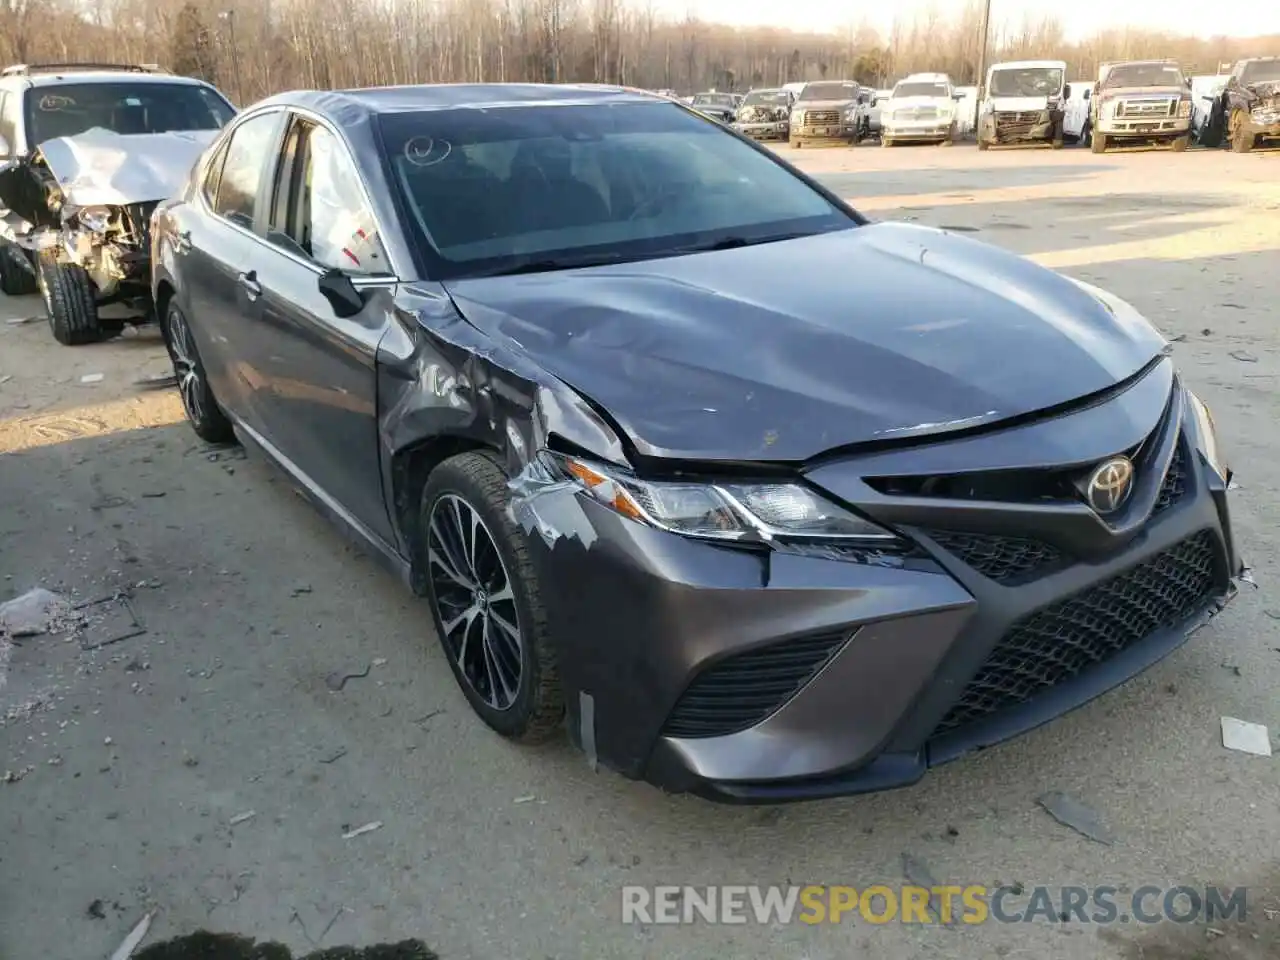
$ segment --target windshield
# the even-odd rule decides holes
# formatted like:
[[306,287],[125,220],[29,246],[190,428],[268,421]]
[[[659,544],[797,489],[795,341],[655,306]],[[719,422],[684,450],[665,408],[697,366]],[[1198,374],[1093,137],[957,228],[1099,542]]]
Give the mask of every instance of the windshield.
[[894,87],[893,98],[918,97],[943,98],[949,97],[950,93],[946,84],[937,82],[903,82]]
[[1063,84],[1063,70],[1058,68],[1024,68],[1016,69],[997,70],[993,72],[990,85],[990,95],[1000,97],[1027,97],[1054,96],[1061,91]]
[[1242,70],[1241,82],[1245,84],[1280,81],[1280,59],[1275,60],[1257,61],[1246,64]]
[[857,98],[859,88],[854,84],[835,82],[818,82],[808,84],[803,88],[799,99],[805,101],[822,101],[853,100]]
[[857,221],[761,150],[670,103],[648,102],[382,114],[378,119],[394,182],[408,213],[408,230],[428,261],[433,280],[492,274],[554,261],[548,268],[669,256],[712,245],[733,246],[856,226]]
[[759,105],[779,106],[788,104],[789,99],[788,94],[782,90],[762,90],[749,92],[744,101],[744,106]]
[[66,84],[32,89],[27,98],[27,130],[29,143],[37,145],[52,138],[74,136],[96,127],[120,134],[148,134],[175,131],[220,129],[234,116],[234,108],[214,90],[204,85],[121,81]]
[[694,97],[693,105],[729,106],[731,107],[735,105],[734,99],[731,95],[723,94],[699,94]]
[[1182,87],[1184,83],[1180,70],[1176,65],[1155,63],[1119,64],[1110,70],[1102,86],[1106,88],[1168,87]]

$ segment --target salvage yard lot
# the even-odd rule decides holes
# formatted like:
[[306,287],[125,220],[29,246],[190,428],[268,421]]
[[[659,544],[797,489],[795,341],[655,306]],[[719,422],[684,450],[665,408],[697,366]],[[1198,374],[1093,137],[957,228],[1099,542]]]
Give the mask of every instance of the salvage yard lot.
[[[564,744],[530,751],[503,743],[471,715],[434,640],[425,607],[336,534],[265,464],[197,443],[172,392],[143,392],[133,381],[166,368],[154,334],[73,350],[55,345],[45,324],[0,324],[0,601],[38,586],[89,601],[126,587],[145,633],[88,651],[55,635],[24,640],[0,659],[0,775],[0,921],[0,958],[105,957],[146,910],[157,910],[148,942],[207,928],[284,941],[296,950],[421,938],[443,957],[810,957],[1259,958],[1280,956],[1279,762],[1223,749],[1218,725],[1224,714],[1280,729],[1280,601],[1274,597],[1280,551],[1280,333],[1280,154],[1156,153],[915,148],[782,152],[873,216],[954,228],[1111,290],[1136,305],[1170,338],[1186,378],[1213,408],[1241,485],[1234,499],[1235,528],[1258,584],[1167,660],[1120,689],[1027,737],[937,770],[908,791],[782,808],[731,808],[664,794],[589,766]],[[623,926],[620,889],[628,884],[902,884],[904,855],[946,884],[1249,886],[1247,920],[1214,925],[993,924],[947,929],[845,922],[841,927]],[[1110,847],[1052,821],[1035,800],[1061,790],[1098,812],[1116,838]],[[0,301],[4,319],[38,313],[36,298]],[[848,265],[855,290],[879,281]],[[93,637],[110,641],[115,624],[96,623]],[[343,834],[375,821],[381,828],[344,840]]]

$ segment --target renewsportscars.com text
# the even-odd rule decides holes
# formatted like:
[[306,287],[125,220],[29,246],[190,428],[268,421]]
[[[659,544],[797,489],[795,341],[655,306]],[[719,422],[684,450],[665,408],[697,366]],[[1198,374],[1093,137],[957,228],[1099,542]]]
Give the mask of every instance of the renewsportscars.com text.
[[855,923],[954,924],[1068,922],[1100,924],[1219,921],[1245,921],[1247,910],[1247,888],[1235,888],[1145,885],[1126,893],[1116,886],[1011,886],[989,887],[981,885],[895,886],[722,886],[629,886],[622,888],[622,919],[624,923],[663,924],[826,924]]

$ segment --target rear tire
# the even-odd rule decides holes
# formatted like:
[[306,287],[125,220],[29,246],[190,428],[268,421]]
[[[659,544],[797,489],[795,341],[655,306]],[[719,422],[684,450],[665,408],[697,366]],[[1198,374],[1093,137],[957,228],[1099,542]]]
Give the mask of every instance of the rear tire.
[[37,258],[38,286],[44,301],[53,335],[56,341],[67,346],[83,345],[100,341],[123,330],[123,325],[105,327],[99,320],[95,289],[86,271],[79,265],[58,261],[53,253],[42,251]]
[[0,291],[9,296],[27,295],[37,291],[37,279],[33,271],[25,268],[17,258],[21,258],[29,264],[25,251],[13,244],[4,243],[0,253]]
[[178,388],[186,416],[196,434],[202,439],[213,444],[233,443],[235,439],[233,426],[218,404],[210,385],[189,324],[181,310],[171,298],[161,322],[161,330],[178,382]]
[[[494,456],[486,452],[467,452],[448,459],[431,472],[422,491],[416,549],[423,570],[436,633],[459,686],[474,711],[492,730],[513,741],[535,743],[549,739],[562,725],[566,709],[537,572],[532,563],[525,534],[509,514],[510,493],[506,474]],[[518,659],[518,679],[509,674]]]

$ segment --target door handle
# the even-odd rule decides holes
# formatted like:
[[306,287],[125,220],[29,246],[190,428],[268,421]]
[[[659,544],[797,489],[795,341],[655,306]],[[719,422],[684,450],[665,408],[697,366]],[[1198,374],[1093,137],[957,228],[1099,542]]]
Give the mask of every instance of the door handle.
[[187,230],[178,233],[174,242],[175,253],[184,255],[190,252],[192,248],[191,237],[191,231]]
[[254,300],[261,295],[262,289],[256,278],[256,270],[238,274],[238,281],[250,300]]

